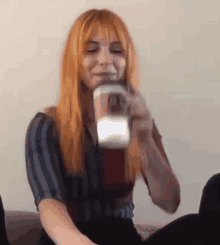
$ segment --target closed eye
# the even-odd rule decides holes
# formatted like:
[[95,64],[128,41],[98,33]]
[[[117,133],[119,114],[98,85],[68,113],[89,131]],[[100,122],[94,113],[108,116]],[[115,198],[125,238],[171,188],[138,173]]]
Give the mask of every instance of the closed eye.
[[90,52],[88,53],[99,51],[97,50],[87,50],[87,52]]
[[120,50],[112,50],[112,52],[117,53],[124,53]]
[[[112,53],[123,53],[123,51],[119,50],[111,50]],[[88,53],[93,53],[99,51],[97,49],[95,50],[87,50]]]

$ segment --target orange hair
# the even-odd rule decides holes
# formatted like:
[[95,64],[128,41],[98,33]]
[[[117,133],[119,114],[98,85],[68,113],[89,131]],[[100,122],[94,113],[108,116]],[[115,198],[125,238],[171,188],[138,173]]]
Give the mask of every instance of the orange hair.
[[[61,63],[61,74],[60,83],[61,87],[58,101],[55,106],[47,107],[43,110],[55,120],[57,133],[58,133],[62,151],[64,158],[64,164],[67,171],[73,175],[78,174],[85,177],[84,159],[85,147],[85,134],[83,124],[83,109],[82,101],[80,100],[82,92],[80,82],[80,75],[82,71],[82,65],[84,43],[90,38],[94,37],[98,32],[103,37],[108,39],[116,35],[123,47],[127,65],[125,73],[125,78],[128,86],[138,89],[139,85],[139,68],[136,51],[130,34],[125,24],[118,15],[107,9],[98,10],[96,9],[92,9],[85,12],[78,17],[70,30],[67,41],[64,48]],[[125,150],[125,179],[126,183],[135,182],[136,173],[140,173],[140,168],[142,161],[140,150],[140,146],[137,139],[133,139],[130,143],[129,147]]]

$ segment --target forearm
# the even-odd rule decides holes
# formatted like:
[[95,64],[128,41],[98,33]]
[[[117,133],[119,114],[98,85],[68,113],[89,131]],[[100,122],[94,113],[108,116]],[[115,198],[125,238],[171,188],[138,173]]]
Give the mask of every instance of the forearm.
[[170,166],[160,152],[160,151],[156,145],[155,141],[153,140],[152,135],[146,138],[144,145],[142,143],[142,155],[143,159],[142,172],[144,178],[148,185],[152,200],[156,205],[158,205],[166,211],[171,213],[175,212],[179,205],[180,201],[180,186],[178,181]]
[[[49,236],[54,242],[55,244],[62,245],[74,244],[78,245],[87,244],[93,244],[85,235],[81,233],[75,225],[70,217],[64,204],[56,200],[49,198],[42,200],[39,206],[40,215],[40,219],[43,226],[45,230]],[[85,243],[86,240],[89,243]]]

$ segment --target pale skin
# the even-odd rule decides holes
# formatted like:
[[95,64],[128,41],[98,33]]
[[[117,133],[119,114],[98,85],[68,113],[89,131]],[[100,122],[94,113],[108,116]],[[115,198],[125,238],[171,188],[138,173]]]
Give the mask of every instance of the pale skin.
[[[153,203],[169,213],[174,213],[178,208],[180,201],[180,187],[177,179],[171,168],[162,155],[156,145],[151,135],[153,126],[151,114],[147,107],[144,98],[136,89],[134,97],[128,94],[127,99],[132,109],[129,116],[134,119],[131,134],[131,139],[138,136],[139,139],[142,146],[142,157],[143,161],[142,174],[150,192]],[[125,74],[126,64],[126,60],[124,56],[122,47],[116,38],[109,40],[103,39],[98,35],[93,38],[90,41],[86,46],[86,51],[83,62],[84,73],[81,75],[85,84],[89,89],[88,95],[85,95],[85,100],[89,100],[89,104],[88,113],[84,114],[84,118],[91,133],[94,144],[96,144],[98,139],[97,136],[93,100],[93,91],[96,85],[102,83],[100,82],[108,77],[98,75],[99,73],[106,72],[111,72],[111,75],[108,76],[111,80],[122,81]],[[122,205],[128,202],[132,202],[132,190],[129,195],[117,200]]]

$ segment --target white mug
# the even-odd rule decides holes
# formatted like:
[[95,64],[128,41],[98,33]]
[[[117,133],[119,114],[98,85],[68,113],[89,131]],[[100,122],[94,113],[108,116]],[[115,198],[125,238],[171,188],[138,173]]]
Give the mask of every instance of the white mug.
[[99,145],[102,147],[112,149],[124,149],[128,147],[130,143],[130,139],[129,118],[126,114],[128,103],[127,105],[126,95],[128,92],[124,87],[118,84],[106,84],[99,86],[95,89],[93,93],[95,114],[97,130],[98,138]]

